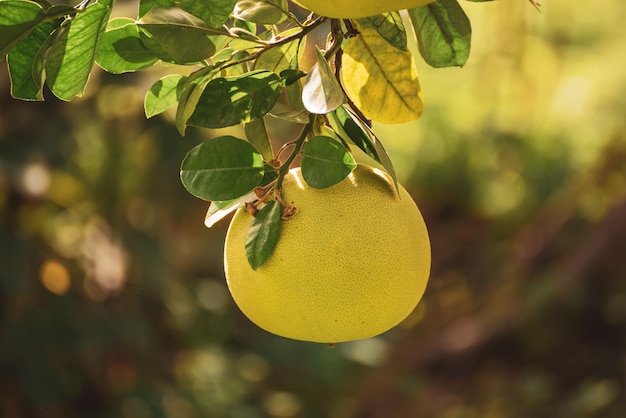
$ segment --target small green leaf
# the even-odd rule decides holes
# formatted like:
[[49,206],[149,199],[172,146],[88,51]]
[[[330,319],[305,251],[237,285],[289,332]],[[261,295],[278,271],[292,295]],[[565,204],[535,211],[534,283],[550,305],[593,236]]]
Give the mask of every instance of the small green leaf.
[[112,0],[101,0],[87,7],[84,12],[77,14],[70,24],[68,29],[61,32],[55,39],[46,60],[45,68],[48,84],[53,93],[62,100],[68,101],[77,96],[82,96],[97,54],[112,8]]
[[344,106],[342,106],[334,112],[328,114],[328,120],[333,128],[344,140],[352,143],[373,159],[382,165],[392,178],[397,189],[398,183],[394,167],[390,158],[382,144],[370,128]]
[[469,57],[471,46],[471,26],[468,18],[456,0],[439,0],[427,5],[409,10],[409,14],[418,42],[419,52],[426,62],[433,67],[463,66]]
[[189,118],[191,117],[195,110],[198,102],[206,86],[216,75],[215,68],[213,67],[205,67],[190,74],[183,87],[179,100],[176,114],[175,123],[180,134],[184,136]]
[[[305,48],[301,48],[304,44],[301,39],[295,39],[276,48],[272,48],[262,54],[255,63],[255,69],[266,69],[282,75],[282,72],[289,69],[297,69],[299,60],[303,54]],[[279,37],[286,37],[296,33],[301,29],[298,28],[294,28],[280,34]]]
[[214,28],[218,28],[224,24],[228,19],[235,5],[236,0],[171,0],[173,4],[174,4],[205,22],[210,26]]
[[302,100],[305,107],[308,111],[314,114],[325,114],[334,110],[342,104],[346,102],[346,98],[341,87],[327,61],[316,46],[317,63],[310,71],[305,80],[303,88]]
[[257,212],[246,235],[245,244],[246,257],[253,270],[257,270],[272,254],[278,242],[280,236],[282,209],[282,205],[278,200],[274,200]]
[[286,17],[287,2],[284,0],[239,0],[236,5],[233,14],[235,18],[255,23],[272,25],[282,22]]
[[127,18],[117,18],[110,21],[102,41],[100,48],[96,57],[96,63],[106,71],[112,73],[117,74],[134,71],[149,67],[158,61],[158,58],[146,48],[142,41],[137,27],[134,20]]
[[390,44],[402,51],[407,51],[407,40],[406,31],[400,15],[398,12],[390,12],[385,14],[377,15],[356,20],[362,28],[373,28]]
[[266,128],[263,117],[259,119],[255,120],[244,124],[244,130],[248,140],[262,155],[265,161],[271,161],[273,158],[273,152],[272,147]]
[[145,41],[147,48],[160,58],[167,61],[171,59],[180,64],[187,64],[201,61],[210,57],[216,52],[216,42],[220,42],[207,35],[220,37],[227,34],[226,30],[222,28],[216,29],[209,26],[203,21],[189,13],[177,7],[154,7],[137,21],[137,25],[146,33],[151,40],[159,45]]
[[237,198],[249,192],[260,183],[264,174],[264,165],[262,156],[248,142],[232,136],[222,136],[204,142],[193,148],[184,159],[181,166],[181,180],[186,189],[193,195],[205,200],[215,200],[219,201]]
[[249,122],[265,115],[274,105],[279,98],[282,87],[282,83],[279,76],[269,71],[253,71],[240,76],[215,78],[208,83],[204,89],[191,116],[188,121],[188,125],[209,128],[218,128],[236,125],[243,122]]
[[303,178],[311,187],[320,189],[329,187],[343,180],[357,165],[353,157],[343,144],[328,136],[314,136],[308,140],[303,148],[302,153],[301,167]]
[[42,23],[33,29],[33,31],[10,51],[7,57],[7,61],[11,83],[11,95],[15,98],[25,100],[35,100],[40,101],[44,100],[43,95],[43,67],[37,63],[37,58],[46,41],[59,26],[60,21],[52,21]]
[[144,106],[145,113],[147,118],[150,118],[165,111],[178,102],[181,96],[187,77],[180,75],[169,75],[162,78],[152,85],[145,97]]
[[11,49],[21,40],[28,36],[32,29],[36,27],[46,16],[42,7],[38,4],[34,2],[21,0],[7,0],[0,2],[0,26],[1,30],[0,43],[0,61],[4,58],[7,53]]

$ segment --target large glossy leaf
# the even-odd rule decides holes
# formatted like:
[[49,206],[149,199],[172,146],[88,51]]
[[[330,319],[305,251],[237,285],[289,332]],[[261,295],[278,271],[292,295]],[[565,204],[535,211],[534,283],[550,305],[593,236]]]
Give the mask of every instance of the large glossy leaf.
[[204,142],[193,148],[184,159],[181,166],[181,180],[186,189],[193,195],[202,199],[222,201],[237,198],[249,192],[261,182],[264,172],[264,165],[262,156],[248,142],[232,136],[222,136]]
[[207,23],[210,26],[214,28],[218,28],[224,24],[228,19],[235,5],[236,0],[172,0],[173,3],[182,9],[188,12]]
[[11,95],[15,98],[25,100],[35,100],[39,101],[44,100],[43,93],[43,68],[38,59],[42,54],[46,54],[50,44],[46,45],[46,41],[59,26],[59,21],[42,22],[24,39],[15,46],[9,53],[7,57],[7,61],[11,83]]
[[11,48],[24,38],[29,35],[30,31],[34,28],[44,19],[46,15],[42,7],[37,3],[29,1],[8,0],[0,2],[0,62]]
[[152,52],[147,49],[141,39],[139,31],[133,19],[127,18],[117,18],[110,21],[105,32],[100,48],[96,57],[96,63],[105,70],[111,73],[118,74],[126,72],[136,71],[151,66],[159,60]]
[[346,98],[341,87],[328,63],[321,52],[316,47],[317,64],[314,66],[306,77],[302,91],[302,101],[306,109],[310,112],[316,114],[324,114],[334,110],[342,104],[346,102]]
[[342,59],[341,78],[343,86],[347,94],[354,103],[368,118],[383,123],[402,123],[417,119],[421,116],[423,107],[421,90],[413,57],[409,51],[402,51],[389,43],[374,28],[360,28],[358,35],[347,40]]
[[68,101],[77,96],[82,96],[96,57],[111,12],[113,0],[100,0],[87,7],[85,11],[76,15],[69,25],[69,29],[63,31],[56,37],[47,57],[45,68],[48,86],[58,98]]
[[188,125],[209,128],[217,128],[235,125],[244,122],[249,122],[265,115],[271,109],[278,99],[282,88],[282,83],[280,77],[271,71],[253,71],[240,76],[215,78],[208,83],[204,89],[191,116],[188,121]]
[[[223,28],[216,29],[211,27],[202,20],[177,7],[154,7],[137,21],[137,25],[148,35],[151,40],[155,41],[158,45],[146,42],[146,46],[160,58],[167,61],[172,60],[180,64],[186,64],[201,61],[210,57],[216,52],[216,39],[212,39],[212,35],[218,38],[227,33]],[[162,48],[161,52],[158,47]]]
[[277,200],[273,200],[255,214],[255,216],[246,235],[245,244],[246,257],[253,270],[257,270],[272,254],[278,242],[280,236],[282,209],[281,203]]
[[145,96],[144,107],[146,117],[149,118],[161,113],[173,106],[178,102],[182,94],[187,77],[180,75],[169,75],[162,78],[153,84]]
[[307,141],[302,151],[301,168],[303,177],[309,186],[320,189],[329,187],[343,180],[357,165],[349,150],[346,149],[342,143],[328,136],[314,136]]
[[425,6],[409,10],[409,14],[416,34],[420,54],[429,65],[436,67],[463,66],[469,57],[471,45],[471,26],[468,18],[456,0],[439,0]]

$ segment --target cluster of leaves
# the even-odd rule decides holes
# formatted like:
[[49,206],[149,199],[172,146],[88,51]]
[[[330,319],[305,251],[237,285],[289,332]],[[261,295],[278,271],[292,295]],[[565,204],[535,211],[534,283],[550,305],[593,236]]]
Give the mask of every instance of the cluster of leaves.
[[[191,72],[166,76],[155,82],[145,96],[145,114],[150,118],[176,105],[176,127],[183,136],[187,127],[219,128],[243,124],[246,140],[226,135],[203,142],[191,150],[181,164],[181,180],[190,194],[212,202],[205,222],[207,227],[247,202],[259,210],[249,232],[249,262],[257,269],[273,252],[279,232],[285,206],[280,197],[282,181],[296,157],[300,155],[303,178],[313,188],[324,188],[340,182],[357,166],[350,149],[355,146],[381,164],[395,180],[391,161],[370,126],[372,120],[384,123],[401,123],[419,118],[422,111],[422,99],[414,59],[407,46],[407,29],[398,11],[361,19],[333,20],[311,14],[300,20],[285,0],[140,0],[137,18],[110,18],[114,0],[86,0],[75,6],[52,5],[45,0],[0,0],[0,57],[6,57],[10,75],[12,97],[25,100],[43,100],[44,83],[57,98],[68,101],[82,95],[95,62],[105,71],[116,74],[141,70],[159,63],[193,66]],[[469,56],[471,32],[469,20],[456,0],[441,0],[407,11],[422,58],[433,67],[462,66]],[[267,118],[281,118],[303,126],[300,136],[274,152],[265,124]],[[299,67],[310,32],[324,25],[329,28],[327,46],[315,47],[317,62],[311,69]]]

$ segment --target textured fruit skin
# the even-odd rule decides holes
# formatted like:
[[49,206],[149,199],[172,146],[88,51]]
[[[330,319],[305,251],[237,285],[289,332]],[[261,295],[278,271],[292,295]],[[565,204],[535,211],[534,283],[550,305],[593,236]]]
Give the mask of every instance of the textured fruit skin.
[[326,343],[333,343],[368,338],[384,332],[398,324],[412,312],[424,293],[430,270],[430,245],[424,220],[410,195],[401,186],[399,198],[388,175],[381,170],[360,165],[343,181],[327,189],[314,189],[306,186],[299,169],[292,169],[284,179],[283,196],[286,202],[299,208],[296,217],[282,223],[281,235],[274,253],[257,271],[252,270],[247,261],[244,248],[245,236],[252,218],[243,208],[238,211],[231,222],[225,243],[225,270],[228,287],[237,305],[250,320],[269,332],[292,339]]
[[320,15],[332,18],[360,18],[388,12],[398,10],[415,8],[432,2],[436,0],[295,0],[294,2],[299,4],[305,8],[314,12]]

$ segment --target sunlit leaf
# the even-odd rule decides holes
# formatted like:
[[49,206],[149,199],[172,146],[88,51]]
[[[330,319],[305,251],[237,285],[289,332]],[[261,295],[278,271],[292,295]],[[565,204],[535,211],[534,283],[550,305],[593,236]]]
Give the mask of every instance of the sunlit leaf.
[[246,257],[253,270],[257,269],[271,256],[278,242],[280,236],[282,209],[281,203],[277,200],[273,200],[255,214],[248,231],[246,235],[245,244]]
[[45,68],[48,86],[57,97],[67,101],[77,96],[82,96],[102,40],[112,7],[112,0],[101,0],[88,6],[85,11],[76,15],[69,25],[69,29],[61,32],[54,42],[47,57]]
[[264,172],[264,165],[262,156],[248,142],[232,136],[224,136],[205,141],[192,149],[183,160],[180,173],[182,182],[186,189],[193,195],[205,200],[227,200],[237,198],[249,192],[261,182]]
[[149,67],[158,61],[158,58],[146,48],[142,41],[137,27],[134,20],[127,18],[117,18],[110,21],[105,32],[100,48],[96,57],[96,63],[105,70],[111,73],[118,74],[126,72],[134,71]]
[[342,143],[328,136],[314,136],[308,140],[303,148],[302,153],[301,168],[303,177],[309,186],[319,189],[329,187],[343,180],[357,165],[354,159],[348,150],[344,147]]
[[325,114],[335,109],[346,102],[346,98],[341,87],[328,63],[321,52],[316,48],[317,63],[310,71],[305,80],[302,91],[302,101],[306,109],[310,112],[316,114]]
[[400,15],[398,12],[391,12],[357,20],[361,28],[374,28],[387,42],[400,50],[405,51],[407,50],[407,40],[406,31]]
[[420,53],[426,62],[433,67],[464,66],[469,56],[471,47],[471,26],[468,18],[456,0],[439,0],[425,6],[409,10],[409,14],[416,34]]
[[46,41],[59,26],[60,21],[52,21],[39,24],[27,37],[18,43],[9,53],[7,57],[7,61],[11,83],[11,95],[15,98],[25,100],[44,100],[43,93],[43,67],[37,63],[37,58]]
[[421,90],[413,57],[409,51],[401,51],[389,43],[374,28],[361,28],[358,35],[347,40],[342,59],[341,78],[343,86],[347,94],[354,103],[368,118],[383,123],[402,123],[418,119],[421,115],[423,107]]
[[[288,69],[296,69],[298,66],[298,62],[304,51],[303,44],[301,39],[296,39],[292,41],[271,49],[263,53],[255,63],[255,69],[265,69],[282,75],[281,72]],[[286,37],[298,32],[299,28],[294,28],[280,34],[281,37]]]
[[239,0],[236,5],[233,14],[235,18],[260,24],[278,24],[286,18],[285,10],[287,9],[287,4],[286,0]]
[[235,5],[236,0],[171,0],[174,4],[198,18],[202,20],[212,27],[217,28],[223,25],[228,19]]
[[206,67],[191,73],[185,82],[179,99],[175,121],[176,126],[181,135],[184,135],[186,130],[188,120],[194,112],[197,104],[206,86],[216,75],[215,69],[212,67]]
[[279,76],[269,71],[253,71],[240,76],[215,78],[208,83],[204,89],[191,116],[188,121],[188,125],[209,128],[217,128],[235,125],[244,122],[248,122],[264,116],[273,106],[279,98],[282,87],[282,83]]
[[161,113],[173,106],[178,102],[182,93],[187,77],[180,75],[168,75],[155,82],[145,96],[144,107],[146,117],[149,118]]
[[38,25],[46,16],[42,7],[38,4],[34,2],[18,0],[8,0],[0,2],[0,27],[1,31],[0,42],[0,62],[11,48],[24,38],[29,35],[30,31]]
[[250,192],[245,195],[238,198],[225,201],[212,201],[206,214],[204,223],[207,228],[210,228],[222,219],[238,209],[244,206],[246,202],[251,202],[257,199],[255,192]]

